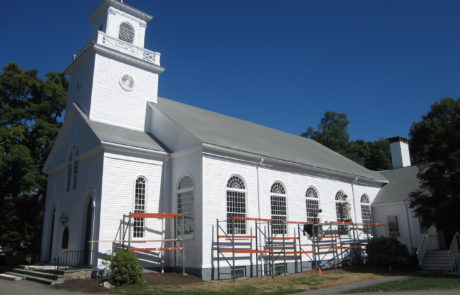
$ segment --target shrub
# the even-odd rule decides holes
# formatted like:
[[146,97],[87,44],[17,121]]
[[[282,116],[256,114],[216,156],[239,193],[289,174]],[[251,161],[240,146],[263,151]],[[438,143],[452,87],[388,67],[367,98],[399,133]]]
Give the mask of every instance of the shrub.
[[368,263],[370,265],[382,268],[389,268],[390,266],[394,269],[407,269],[410,263],[409,254],[405,245],[401,244],[397,239],[388,237],[378,237],[371,240],[367,246]]
[[127,251],[125,252],[117,252],[113,258],[110,267],[113,274],[111,281],[111,283],[117,286],[133,284],[140,283],[143,281],[143,269],[139,264],[137,256],[132,252]]

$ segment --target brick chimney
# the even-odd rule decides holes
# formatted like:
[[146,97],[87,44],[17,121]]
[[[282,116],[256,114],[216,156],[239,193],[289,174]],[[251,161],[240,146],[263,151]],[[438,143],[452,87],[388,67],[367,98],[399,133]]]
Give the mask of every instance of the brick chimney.
[[405,138],[397,136],[398,137],[395,137],[389,138],[390,146],[392,161],[393,169],[401,168],[411,166],[411,163],[409,149],[409,140]]

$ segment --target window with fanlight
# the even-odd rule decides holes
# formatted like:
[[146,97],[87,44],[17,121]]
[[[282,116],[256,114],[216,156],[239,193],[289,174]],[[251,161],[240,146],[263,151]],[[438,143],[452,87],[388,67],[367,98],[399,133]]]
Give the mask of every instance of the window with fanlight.
[[[194,186],[192,178],[188,176],[186,176],[181,179],[178,186],[177,199],[177,213],[184,213],[184,235],[188,237],[192,237],[194,230],[193,205],[194,199]],[[178,232],[179,236],[181,234]]]
[[319,220],[318,216],[319,214],[319,202],[318,193],[317,191],[314,187],[310,186],[307,190],[305,195],[306,199],[306,209],[307,221],[310,222],[318,222]]
[[246,220],[242,219],[235,219],[235,217],[246,218],[246,187],[244,182],[242,178],[238,176],[232,176],[227,183],[227,189],[226,193],[227,197],[227,234],[246,234]]
[[273,234],[286,234],[287,232],[285,221],[286,221],[287,215],[286,192],[285,188],[281,182],[277,181],[272,186],[270,191],[271,203],[272,227]]
[[363,226],[363,230],[366,234],[370,234],[371,232],[371,225],[372,219],[370,201],[369,197],[365,194],[364,193],[361,197],[360,201],[361,205],[361,210]]
[[[137,178],[135,183],[134,208],[134,213],[145,213],[146,179],[142,176]],[[133,238],[143,238],[145,229],[145,218],[134,218],[133,225]]]
[[121,40],[132,44],[134,40],[134,29],[132,25],[126,22],[124,22],[120,24],[119,31],[119,39]]

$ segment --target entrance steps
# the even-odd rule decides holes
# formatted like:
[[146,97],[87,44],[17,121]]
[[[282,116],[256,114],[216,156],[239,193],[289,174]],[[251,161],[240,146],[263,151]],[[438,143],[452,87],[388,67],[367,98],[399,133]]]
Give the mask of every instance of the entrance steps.
[[448,272],[452,270],[452,267],[450,253],[448,250],[429,250],[431,251],[427,251],[423,259],[422,268],[423,270]]
[[22,280],[24,279],[33,281],[48,285],[52,285],[62,283],[65,279],[76,278],[90,278],[92,270],[90,269],[72,269],[60,270],[56,269],[56,266],[48,265],[20,265],[20,266],[2,274],[0,274],[0,279],[13,280]]

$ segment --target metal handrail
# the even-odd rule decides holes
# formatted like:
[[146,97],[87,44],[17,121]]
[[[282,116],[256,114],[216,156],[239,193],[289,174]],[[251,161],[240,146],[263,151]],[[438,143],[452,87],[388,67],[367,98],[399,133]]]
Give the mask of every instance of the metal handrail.
[[418,260],[418,264],[421,266],[423,262],[423,260],[427,250],[429,237],[429,235],[428,233],[424,235],[417,249],[416,253]]
[[449,252],[451,261],[451,272],[455,272],[460,270],[460,234],[456,233],[453,237],[452,241],[449,248]]

